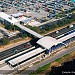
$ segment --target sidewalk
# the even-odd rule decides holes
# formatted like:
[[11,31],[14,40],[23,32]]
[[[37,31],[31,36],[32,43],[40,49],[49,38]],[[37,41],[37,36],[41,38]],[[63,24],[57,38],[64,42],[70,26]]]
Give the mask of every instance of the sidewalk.
[[18,42],[9,44],[4,46],[1,46],[0,48],[0,52],[1,52],[8,49],[12,48],[19,45],[29,41],[30,39],[31,41],[31,38],[28,38],[24,39]]

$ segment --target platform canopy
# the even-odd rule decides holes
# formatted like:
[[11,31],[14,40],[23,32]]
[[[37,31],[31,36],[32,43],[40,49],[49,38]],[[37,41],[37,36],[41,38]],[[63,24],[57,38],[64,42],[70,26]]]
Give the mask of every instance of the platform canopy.
[[37,41],[37,45],[38,44],[42,46],[47,49],[50,49],[53,45],[57,45],[58,43],[56,39],[52,37],[48,36],[46,36]]

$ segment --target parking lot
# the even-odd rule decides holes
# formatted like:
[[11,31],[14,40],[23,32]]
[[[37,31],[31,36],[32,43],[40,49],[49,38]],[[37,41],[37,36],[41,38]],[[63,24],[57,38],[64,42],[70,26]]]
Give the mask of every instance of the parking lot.
[[15,0],[17,1],[13,0],[4,0],[0,2],[0,8],[1,10],[0,11],[4,12],[8,14],[10,14],[20,12],[24,12],[26,16],[30,16],[34,18],[41,19],[46,18],[44,19],[49,19],[46,17],[50,14],[54,14],[53,13],[55,10],[57,14],[58,13],[62,12],[62,8],[64,8],[64,11],[67,11],[72,9],[73,7],[74,9],[74,3],[68,0],[64,1],[60,0],[61,1],[56,0],[58,1],[52,0],[39,0],[41,1],[37,0]]

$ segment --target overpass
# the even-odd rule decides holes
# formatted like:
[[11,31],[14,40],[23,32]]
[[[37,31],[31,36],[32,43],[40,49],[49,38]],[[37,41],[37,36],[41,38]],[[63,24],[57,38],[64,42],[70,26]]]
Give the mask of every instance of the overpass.
[[16,23],[14,24],[23,30],[33,35],[38,38],[42,38],[43,36],[32,30],[24,26],[19,23]]

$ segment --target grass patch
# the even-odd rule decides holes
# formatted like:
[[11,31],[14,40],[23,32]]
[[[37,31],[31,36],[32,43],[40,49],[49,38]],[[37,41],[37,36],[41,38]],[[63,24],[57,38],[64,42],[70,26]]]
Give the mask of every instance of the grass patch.
[[65,54],[65,55],[59,58],[54,61],[56,62],[60,62],[61,61],[62,63],[62,57],[64,58],[69,56],[71,54]]
[[67,54],[63,56],[64,58],[70,55],[71,54]]
[[28,75],[35,75],[47,70],[50,66],[50,63],[45,65],[41,67],[40,67],[34,72],[33,72]]
[[54,61],[58,62],[62,59],[60,58],[59,58]]

